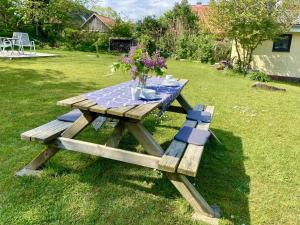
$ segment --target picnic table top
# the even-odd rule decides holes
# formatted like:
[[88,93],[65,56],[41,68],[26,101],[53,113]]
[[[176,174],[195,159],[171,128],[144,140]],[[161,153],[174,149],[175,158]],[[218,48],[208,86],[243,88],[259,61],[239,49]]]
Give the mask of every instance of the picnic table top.
[[[103,107],[92,101],[87,99],[84,95],[79,95],[73,97],[62,100],[57,102],[57,105],[68,107],[77,108],[81,110],[89,111],[92,112],[104,115],[110,117],[122,117],[137,120],[141,120],[145,118],[148,114],[163,104],[161,102],[149,103],[141,105],[133,106],[127,106],[115,108],[107,108]],[[178,81],[183,87],[188,83],[188,79],[178,79]]]

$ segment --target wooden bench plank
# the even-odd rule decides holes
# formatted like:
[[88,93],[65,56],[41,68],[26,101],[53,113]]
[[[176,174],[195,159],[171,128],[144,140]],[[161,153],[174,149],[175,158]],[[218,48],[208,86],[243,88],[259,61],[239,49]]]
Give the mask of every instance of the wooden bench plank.
[[[189,144],[181,160],[177,169],[177,173],[178,173],[194,177],[198,174],[197,173],[200,163],[202,155],[204,148],[204,146],[200,146]],[[207,123],[199,122],[196,127],[198,129],[205,130],[209,130],[210,123]],[[205,110],[205,111],[210,112],[213,117],[214,110],[214,107],[212,106],[207,106]]]
[[43,143],[45,143],[57,137],[65,130],[73,124],[74,123],[68,122],[66,122],[57,120],[53,120],[53,121],[28,131],[21,134],[21,139],[31,141],[37,141]]
[[204,146],[199,146],[191,144],[189,144],[183,156],[177,169],[177,173],[179,173],[190,176],[195,177],[197,174],[198,169],[202,155],[204,148]]
[[78,102],[86,100],[86,97],[82,95],[78,95],[80,96],[77,96],[65,99],[57,102],[57,105],[62,106],[70,106],[70,107],[74,104]]
[[58,120],[55,120],[48,123],[38,127],[25,132],[21,134],[21,139],[23,140],[34,141],[34,138],[32,137],[39,135],[42,131],[47,129],[50,130],[54,127],[56,127],[62,122]]
[[140,120],[141,120],[151,112],[155,109],[161,105],[161,103],[159,102],[157,103],[151,103],[140,105],[132,109],[125,113],[125,116],[129,118]]
[[[176,172],[176,170],[179,164],[183,154],[185,152],[187,145],[186,143],[178,141],[174,139],[162,157],[161,161],[159,163],[159,169],[168,172]],[[183,126],[193,127],[194,128],[197,124],[197,122],[196,121],[186,120]]]

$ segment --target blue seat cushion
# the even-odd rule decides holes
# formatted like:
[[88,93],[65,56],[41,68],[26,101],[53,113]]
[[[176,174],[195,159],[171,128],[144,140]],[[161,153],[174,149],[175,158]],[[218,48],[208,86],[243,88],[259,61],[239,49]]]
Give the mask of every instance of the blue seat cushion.
[[66,122],[75,122],[82,114],[82,113],[79,109],[75,109],[71,111],[70,112],[60,116],[57,118],[58,120]]
[[210,112],[202,111],[189,110],[186,118],[190,120],[201,122],[210,123],[211,121],[211,114]]
[[210,132],[206,130],[201,130],[190,127],[185,126],[183,127],[182,127],[175,137],[176,140],[190,144],[198,145],[201,146],[205,145],[205,144],[210,136]]

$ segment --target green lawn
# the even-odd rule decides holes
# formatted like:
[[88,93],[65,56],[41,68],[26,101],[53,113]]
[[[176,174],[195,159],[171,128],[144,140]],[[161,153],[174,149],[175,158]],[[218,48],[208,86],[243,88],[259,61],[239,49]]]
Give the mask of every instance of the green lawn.
[[[110,55],[102,55],[98,58],[92,53],[68,52],[58,51],[61,57],[47,59],[0,61],[0,187],[0,224],[65,224],[163,224],[197,224],[190,219],[192,212],[188,205],[168,181],[156,171],[127,164],[77,153],[60,152],[48,162],[41,178],[24,177],[18,178],[13,175],[42,150],[42,145],[20,141],[20,133],[49,121],[68,110],[62,107],[56,106],[56,102],[71,96],[109,86],[130,79],[127,75],[117,74],[110,76],[109,65],[118,58]],[[251,89],[252,82],[239,76],[218,72],[209,65],[190,62],[169,61],[169,73],[191,80],[184,90],[184,94],[191,104],[203,103],[216,106],[212,128],[225,145],[219,145],[213,140],[206,146],[197,177],[192,181],[210,204],[218,204],[222,211],[222,224],[299,224],[300,206],[299,192],[300,178],[300,85],[274,83],[275,85],[286,88],[286,93]],[[184,121],[184,116],[178,114],[168,113],[160,119],[154,114],[145,119],[145,125],[153,133],[156,140],[165,148]],[[108,127],[98,134],[90,127],[77,138],[104,143],[112,130]],[[141,147],[136,142],[131,135],[127,135],[119,147],[141,151]]]

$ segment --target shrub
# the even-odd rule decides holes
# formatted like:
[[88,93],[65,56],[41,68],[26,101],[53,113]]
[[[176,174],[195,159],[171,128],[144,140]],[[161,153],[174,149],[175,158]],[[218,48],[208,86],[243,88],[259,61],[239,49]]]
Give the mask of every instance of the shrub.
[[64,30],[64,36],[65,44],[68,49],[71,49],[83,51],[93,51],[91,52],[100,51],[107,51],[108,47],[109,38],[108,34],[95,32],[80,31],[68,28]]
[[182,35],[177,39],[175,47],[175,51],[173,54],[174,57],[178,59],[185,59],[198,60],[205,63],[211,62],[210,63],[214,62],[213,53],[214,46],[213,43],[212,39],[210,35],[203,33],[201,33],[197,35],[192,35],[186,34]]
[[262,72],[257,72],[253,71],[255,72],[250,72],[248,75],[248,77],[249,79],[258,81],[263,82],[269,82],[270,80],[269,76]]

